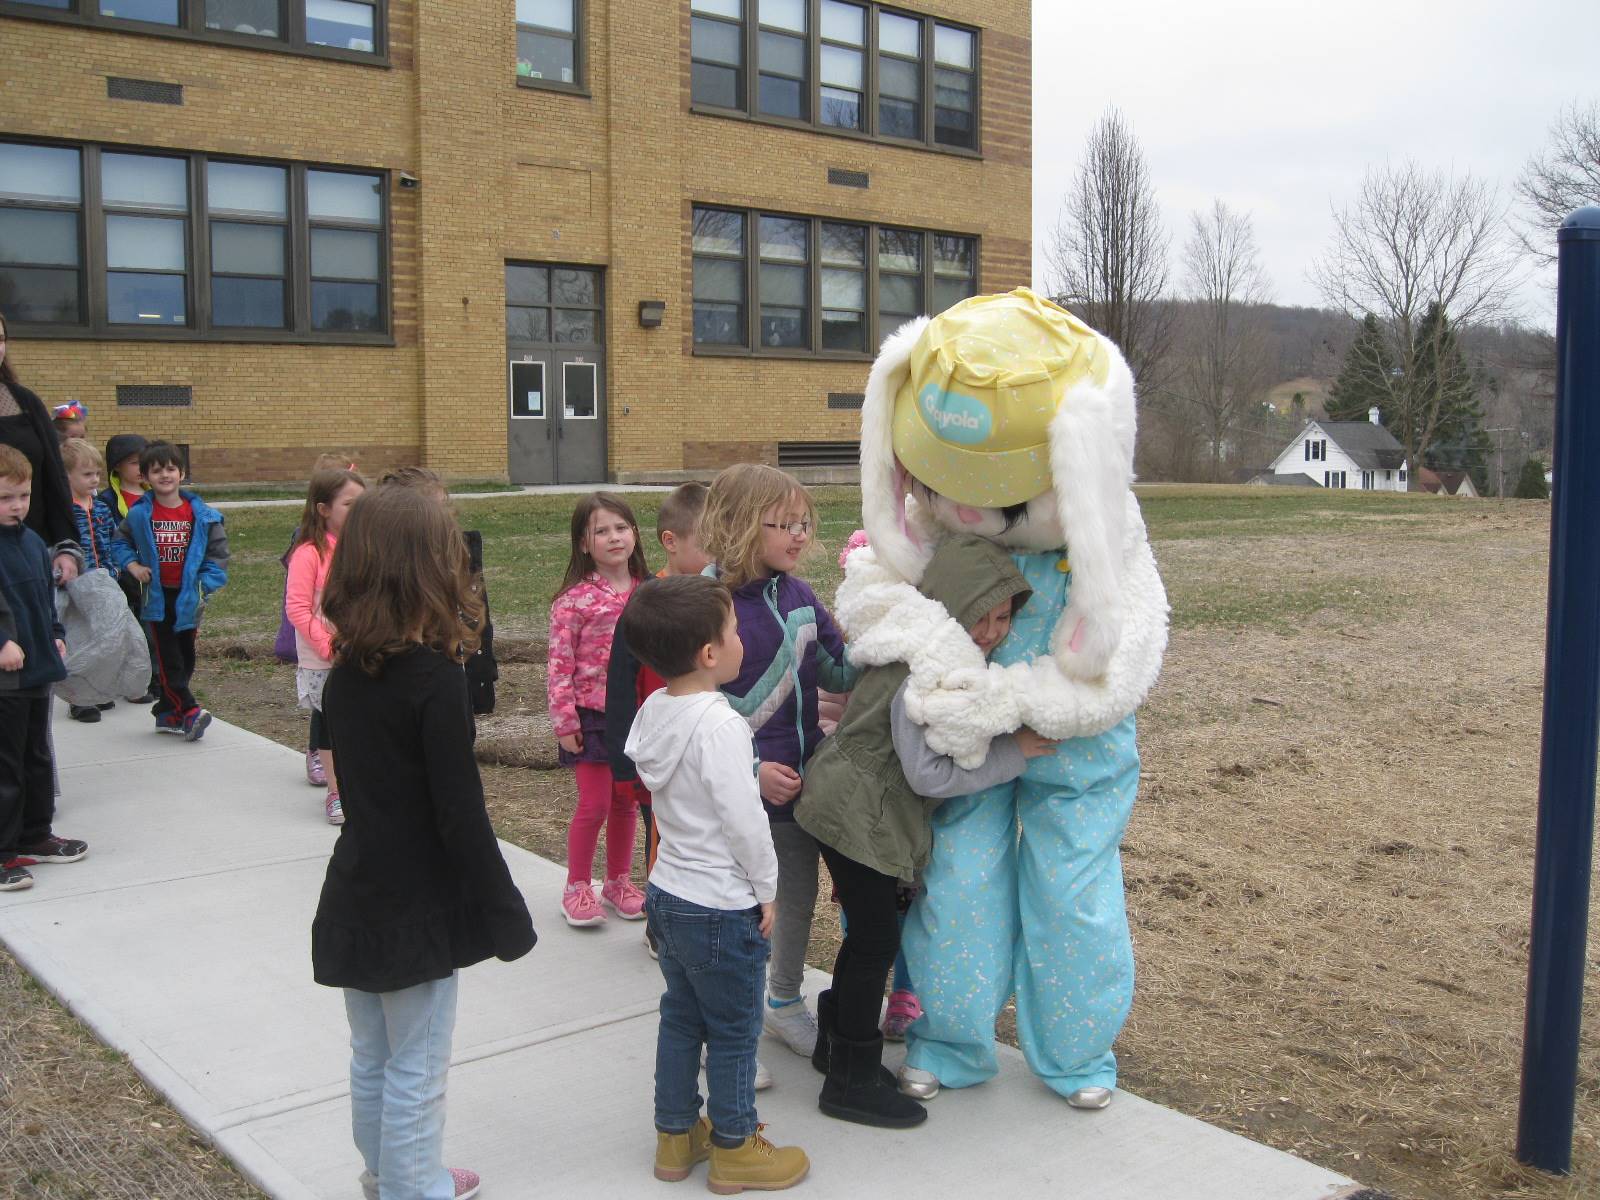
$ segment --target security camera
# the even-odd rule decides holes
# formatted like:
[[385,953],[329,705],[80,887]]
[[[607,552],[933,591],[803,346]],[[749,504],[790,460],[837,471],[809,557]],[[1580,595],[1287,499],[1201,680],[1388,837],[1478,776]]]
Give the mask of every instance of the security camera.
[[400,187],[410,189],[414,189],[420,186],[420,181],[417,176],[408,172],[401,171],[398,178]]

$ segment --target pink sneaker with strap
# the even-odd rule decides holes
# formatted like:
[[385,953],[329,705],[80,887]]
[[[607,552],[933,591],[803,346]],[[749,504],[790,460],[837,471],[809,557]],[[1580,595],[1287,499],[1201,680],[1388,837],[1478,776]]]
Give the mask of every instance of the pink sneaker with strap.
[[618,916],[626,920],[639,920],[645,917],[644,909],[645,899],[644,893],[625,876],[605,881],[602,890],[602,897],[605,903],[611,906]]
[[923,1011],[915,994],[905,990],[896,990],[890,995],[882,1028],[882,1035],[886,1041],[904,1042],[908,1027],[923,1015]]

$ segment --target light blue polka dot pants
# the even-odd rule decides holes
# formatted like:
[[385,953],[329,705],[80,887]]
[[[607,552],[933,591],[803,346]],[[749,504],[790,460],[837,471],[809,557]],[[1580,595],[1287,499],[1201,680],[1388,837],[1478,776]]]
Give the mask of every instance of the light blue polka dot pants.
[[[1137,789],[1138,758],[1128,757],[1126,771],[1107,773],[1082,792],[1060,783],[1025,779],[942,804],[933,814],[934,846],[922,890],[904,925],[903,948],[925,1015],[909,1029],[907,1064],[934,1074],[946,1088],[982,1083],[998,1072],[994,1023],[1008,997],[1016,995],[1019,1044],[1032,1071],[1062,1096],[1084,1086],[1115,1087],[1117,1062],[1111,1049],[1131,1006],[1134,972],[1119,850]],[[1066,743],[1063,758],[1079,743]]]

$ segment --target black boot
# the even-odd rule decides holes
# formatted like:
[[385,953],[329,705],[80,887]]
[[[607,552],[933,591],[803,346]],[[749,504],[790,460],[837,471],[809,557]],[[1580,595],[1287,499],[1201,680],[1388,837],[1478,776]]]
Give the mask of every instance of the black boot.
[[95,706],[82,706],[70,705],[69,714],[72,720],[87,723],[99,722],[102,718],[100,710]]
[[830,1031],[829,1069],[819,1100],[819,1108],[824,1114],[841,1120],[883,1128],[910,1128],[923,1123],[927,1114],[923,1105],[899,1092],[892,1075],[881,1064],[883,1040],[880,1034],[867,1041],[849,1041]]
[[834,1024],[835,1007],[831,988],[820,992],[817,998],[816,1013],[818,1028],[818,1034],[811,1061],[814,1068],[819,1074],[827,1075],[829,1068],[829,1043]]

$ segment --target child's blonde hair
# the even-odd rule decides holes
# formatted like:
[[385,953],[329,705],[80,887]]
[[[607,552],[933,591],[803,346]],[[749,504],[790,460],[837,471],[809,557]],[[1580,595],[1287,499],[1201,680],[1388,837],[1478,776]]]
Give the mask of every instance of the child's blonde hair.
[[808,490],[796,478],[777,468],[758,464],[740,464],[723,469],[715,478],[708,493],[699,526],[700,543],[708,555],[719,566],[722,580],[732,589],[768,575],[769,570],[762,561],[763,523],[768,509],[795,501],[804,506],[813,534],[801,552],[801,561],[816,544],[817,517],[814,502]]
[[102,453],[84,438],[71,438],[62,443],[60,450],[64,466],[69,471],[76,470],[85,465],[92,464],[104,474],[105,462]]

